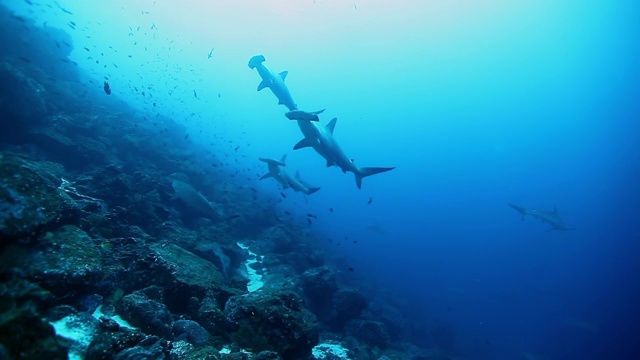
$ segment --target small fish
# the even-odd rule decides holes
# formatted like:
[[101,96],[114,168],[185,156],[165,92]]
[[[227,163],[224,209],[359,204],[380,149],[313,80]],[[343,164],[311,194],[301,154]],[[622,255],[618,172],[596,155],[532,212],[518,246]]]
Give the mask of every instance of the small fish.
[[213,46],[209,53],[207,58],[210,59],[212,58],[212,54],[213,54],[214,49]]
[[198,98],[197,94],[195,90],[193,90],[193,91],[194,96],[197,100]]
[[309,225],[313,224],[312,223],[311,219],[308,218],[307,220]]
[[106,81],[105,80],[103,87],[104,91],[107,95],[111,95],[111,91],[112,93],[109,83]]
[[[62,7],[56,2],[57,7],[64,12],[70,15],[72,15],[74,14],[70,11]],[[75,26],[75,23],[74,24]]]
[[280,195],[284,198],[286,198],[286,194],[285,194],[282,192],[280,192]]
[[370,197],[369,196],[368,204],[371,204],[372,202],[372,198]]
[[332,214],[334,212],[333,208],[329,208],[329,210]]
[[353,273],[354,269],[353,267],[349,267],[348,269],[351,273],[352,271]]

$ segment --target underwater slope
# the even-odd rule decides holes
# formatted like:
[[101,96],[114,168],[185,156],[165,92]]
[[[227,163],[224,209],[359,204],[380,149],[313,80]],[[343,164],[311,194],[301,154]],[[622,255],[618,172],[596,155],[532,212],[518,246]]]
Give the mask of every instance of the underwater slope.
[[[0,91],[3,128],[0,146],[0,268],[2,309],[0,315],[0,355],[12,358],[117,358],[138,356],[177,359],[227,358],[282,359],[324,358],[329,355],[362,359],[409,359],[448,358],[424,326],[415,326],[419,315],[370,289],[342,264],[332,263],[322,244],[326,241],[310,231],[308,225],[278,212],[274,206],[276,199],[251,187],[259,180],[238,177],[232,162],[185,137],[184,129],[166,116],[148,120],[103,92],[87,92],[75,64],[42,54],[36,60],[26,56],[30,47],[66,41],[58,30],[41,29],[2,10],[1,35],[16,42],[13,51],[2,52],[0,74],[4,85]],[[28,42],[15,37],[28,32]],[[70,79],[50,74],[70,74]]]

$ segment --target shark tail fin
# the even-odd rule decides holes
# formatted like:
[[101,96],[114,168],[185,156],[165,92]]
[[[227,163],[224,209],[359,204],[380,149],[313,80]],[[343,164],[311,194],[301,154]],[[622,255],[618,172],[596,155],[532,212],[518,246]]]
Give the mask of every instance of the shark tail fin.
[[364,167],[359,169],[354,173],[357,186],[360,189],[362,185],[362,179],[369,176],[389,171],[395,169],[395,167]]
[[249,62],[248,65],[251,69],[253,69],[260,64],[265,61],[265,57],[262,55],[256,55],[252,57]]

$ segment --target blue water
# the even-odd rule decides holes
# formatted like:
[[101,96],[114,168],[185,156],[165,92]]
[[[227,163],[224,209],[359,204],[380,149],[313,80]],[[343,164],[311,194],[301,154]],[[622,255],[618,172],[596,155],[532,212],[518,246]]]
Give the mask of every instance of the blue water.
[[[267,171],[257,157],[279,158],[287,153],[287,168],[322,190],[308,197],[290,192],[278,206],[287,211],[318,216],[311,228],[333,240],[326,245],[334,255],[395,299],[409,303],[432,330],[457,353],[468,359],[631,359],[640,355],[640,283],[639,279],[640,147],[640,3],[633,1],[342,1],[334,0],[224,1],[4,1],[6,5],[44,26],[62,28],[74,39],[71,57],[85,74],[89,96],[104,97],[101,81],[108,80],[113,90],[109,106],[126,103],[138,108],[141,114],[164,114],[185,125],[192,141],[208,144],[232,166],[254,177]],[[320,116],[323,124],[337,116],[336,139],[358,166],[396,166],[394,171],[366,178],[360,191],[351,175],[329,167],[312,149],[291,150],[303,136],[268,89],[255,92],[261,78],[246,63],[255,54],[263,54],[271,71],[289,71],[286,81],[297,104],[304,110],[328,109]],[[551,211],[555,206],[573,232],[546,231],[549,226],[531,218],[523,220],[507,203]],[[277,194],[281,191],[272,179],[258,183],[259,189]],[[382,233],[369,229],[377,223]]]

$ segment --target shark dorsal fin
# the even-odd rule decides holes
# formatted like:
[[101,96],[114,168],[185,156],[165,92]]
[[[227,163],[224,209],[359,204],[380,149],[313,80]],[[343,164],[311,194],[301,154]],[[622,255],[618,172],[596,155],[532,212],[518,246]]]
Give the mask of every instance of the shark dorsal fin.
[[285,166],[286,162],[286,160],[287,154],[284,154],[281,159],[280,162],[283,164],[280,166]]
[[301,180],[300,178],[299,171],[296,171],[295,178],[296,179],[299,181]]
[[279,74],[280,78],[281,76],[282,81],[284,81],[288,73],[288,71],[284,71],[280,73]]
[[313,145],[313,141],[306,138],[304,138],[295,144],[293,149],[296,150],[307,147],[312,147]]
[[337,120],[337,118],[333,118],[326,126],[329,132],[333,134],[334,130]]
[[259,91],[267,87],[269,87],[269,82],[265,80],[264,80],[262,81],[261,81],[257,89],[257,91]]

